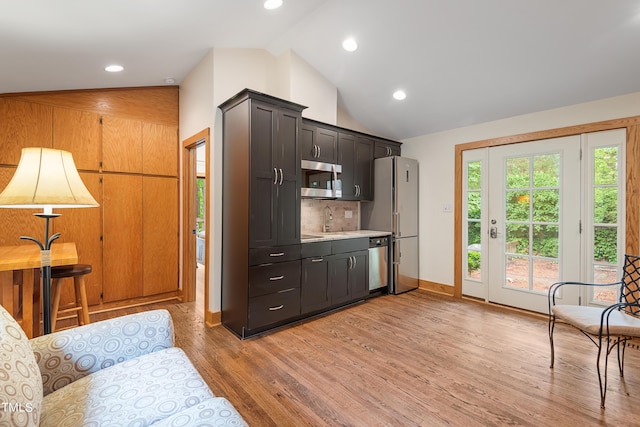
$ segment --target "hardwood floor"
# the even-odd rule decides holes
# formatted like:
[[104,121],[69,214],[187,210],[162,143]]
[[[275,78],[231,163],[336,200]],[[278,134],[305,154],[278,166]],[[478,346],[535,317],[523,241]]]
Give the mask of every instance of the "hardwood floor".
[[595,367],[596,349],[585,336],[565,325],[556,326],[556,362],[554,370],[549,369],[549,349],[546,319],[520,312],[467,300],[461,300],[417,290],[401,295],[380,297],[335,313],[263,336],[241,341],[222,326],[206,328],[193,303],[177,304],[158,304],[171,312],[176,327],[176,344],[184,349],[216,395],[227,397],[251,426],[437,426],[508,425],[539,426],[636,425],[640,392],[640,351],[627,349],[624,381],[619,377],[613,356],[611,360],[606,410],[600,411],[598,382]]

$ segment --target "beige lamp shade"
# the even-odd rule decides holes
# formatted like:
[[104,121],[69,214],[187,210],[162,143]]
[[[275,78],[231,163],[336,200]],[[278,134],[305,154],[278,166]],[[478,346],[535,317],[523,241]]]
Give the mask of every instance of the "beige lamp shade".
[[46,148],[23,148],[20,161],[16,171],[10,182],[0,195],[0,207],[9,208],[43,208],[50,213],[52,208],[69,208],[94,207],[99,205],[86,188],[77,171],[71,153],[66,151]]

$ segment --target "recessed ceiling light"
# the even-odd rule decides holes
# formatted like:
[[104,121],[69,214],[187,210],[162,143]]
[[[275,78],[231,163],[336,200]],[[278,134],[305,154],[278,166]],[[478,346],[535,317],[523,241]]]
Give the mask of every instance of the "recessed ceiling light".
[[406,94],[403,90],[398,90],[393,93],[393,97],[397,100],[403,100],[405,99],[407,95]]
[[349,52],[352,52],[358,49],[358,44],[356,40],[352,38],[348,38],[343,41],[342,45],[343,49]]
[[105,66],[105,71],[110,72],[119,72],[123,71],[124,67],[120,65],[110,65],[106,67]]
[[283,2],[283,0],[266,0],[264,3],[264,8],[268,10],[271,10],[276,9],[282,6]]

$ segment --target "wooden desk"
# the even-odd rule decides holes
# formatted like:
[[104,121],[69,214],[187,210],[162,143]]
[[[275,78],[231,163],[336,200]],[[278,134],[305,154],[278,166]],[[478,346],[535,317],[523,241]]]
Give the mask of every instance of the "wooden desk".
[[[14,302],[22,302],[22,327],[28,337],[31,338],[40,334],[40,274],[35,271],[41,267],[39,247],[33,243],[23,245],[0,247],[0,302],[14,317],[20,311]],[[75,243],[71,242],[61,243],[54,242],[51,247],[51,265],[56,266],[77,264],[78,258]],[[19,285],[19,295],[13,295],[14,282]]]

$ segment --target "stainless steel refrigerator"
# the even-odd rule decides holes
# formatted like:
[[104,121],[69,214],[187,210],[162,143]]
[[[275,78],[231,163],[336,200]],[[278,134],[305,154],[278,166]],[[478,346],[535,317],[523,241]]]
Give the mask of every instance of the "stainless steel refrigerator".
[[374,200],[370,202],[362,202],[361,207],[361,225],[363,229],[386,231],[392,232],[391,246],[392,264],[389,288],[390,293],[397,294],[417,288],[419,283],[418,230],[418,160],[403,157],[393,156],[376,159],[374,163]]

